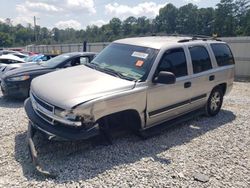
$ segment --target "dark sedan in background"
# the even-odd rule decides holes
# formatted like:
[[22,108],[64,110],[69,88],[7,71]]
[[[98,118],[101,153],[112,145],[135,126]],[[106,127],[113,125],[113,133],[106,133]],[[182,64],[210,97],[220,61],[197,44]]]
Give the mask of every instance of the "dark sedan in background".
[[56,70],[75,66],[85,64],[91,61],[96,55],[96,53],[88,52],[76,52],[72,53],[68,53],[60,55],[45,62],[31,66],[20,68],[6,72],[2,77],[1,88],[3,95],[6,96],[15,98],[24,99],[28,97],[29,95],[30,84],[33,78]]

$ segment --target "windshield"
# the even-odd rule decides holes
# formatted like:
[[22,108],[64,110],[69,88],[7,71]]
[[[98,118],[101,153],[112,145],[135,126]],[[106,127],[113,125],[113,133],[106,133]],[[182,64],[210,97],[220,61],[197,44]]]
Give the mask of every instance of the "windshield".
[[37,55],[32,55],[34,56],[29,56],[25,58],[24,59],[25,62],[32,62],[33,60]]
[[150,48],[131,45],[123,44],[113,43],[106,48],[89,64],[92,64],[108,73],[116,73],[116,75],[122,78],[126,77],[130,80],[144,81],[145,80],[154,61],[159,51],[155,49]]
[[63,62],[68,59],[74,56],[76,54],[61,54],[63,55],[59,55],[47,61],[39,63],[43,66],[53,68],[58,66]]

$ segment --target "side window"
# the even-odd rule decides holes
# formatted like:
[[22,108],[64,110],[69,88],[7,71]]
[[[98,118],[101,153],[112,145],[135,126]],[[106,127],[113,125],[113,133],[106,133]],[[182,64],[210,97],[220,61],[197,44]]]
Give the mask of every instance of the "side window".
[[87,57],[80,57],[80,64],[83,65],[89,63],[89,58]]
[[1,58],[0,63],[7,64],[11,64],[11,61],[7,59],[2,59]]
[[71,62],[72,60],[68,61],[63,67],[64,68],[71,67]]
[[75,57],[77,58],[74,58],[67,62],[64,66],[64,68],[75,66],[80,65],[80,57]]
[[223,66],[235,64],[233,56],[229,47],[225,44],[211,44],[211,47],[216,58],[216,59],[218,66]]
[[194,47],[189,47],[189,49],[191,56],[193,68],[193,72],[196,73],[198,73],[212,69],[212,66],[210,57],[208,53],[208,52],[205,47],[201,46],[192,46]]
[[158,71],[166,71],[174,73],[176,77],[186,76],[187,74],[187,66],[185,53],[183,49],[181,48],[175,48],[177,49],[172,49],[167,51],[163,56],[160,62],[160,64],[158,68]]

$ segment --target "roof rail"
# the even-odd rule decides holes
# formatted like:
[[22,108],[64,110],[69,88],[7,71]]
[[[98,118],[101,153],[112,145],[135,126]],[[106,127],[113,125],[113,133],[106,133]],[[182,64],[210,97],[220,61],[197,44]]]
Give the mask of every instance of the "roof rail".
[[167,36],[172,37],[170,36],[175,37],[188,37],[183,39],[182,39],[177,42],[181,43],[188,42],[198,40],[206,41],[209,40],[221,41],[222,40],[218,39],[216,35],[211,36],[203,35],[199,35],[183,34],[173,33],[173,34],[157,33],[152,33],[151,36]]
[[197,40],[208,41],[209,40],[222,41],[216,37],[213,37],[201,35],[192,35],[194,36],[190,36],[190,38],[184,39],[177,41],[180,43],[188,42]]

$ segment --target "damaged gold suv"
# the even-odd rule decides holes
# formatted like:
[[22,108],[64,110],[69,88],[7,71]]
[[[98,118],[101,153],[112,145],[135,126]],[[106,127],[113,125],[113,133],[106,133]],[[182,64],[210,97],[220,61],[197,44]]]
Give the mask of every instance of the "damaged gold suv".
[[34,79],[31,84],[30,98],[25,101],[25,109],[30,122],[28,134],[30,149],[34,160],[35,152],[32,137],[35,130],[43,132],[50,140],[72,140],[87,139],[98,134],[103,130],[108,131],[108,127],[114,122],[119,122],[136,131],[142,131],[166,121],[172,120],[201,108],[208,116],[214,116],[220,111],[223,101],[223,96],[231,90],[234,78],[234,59],[230,49],[226,43],[214,39],[195,37],[184,37],[168,36],[166,37],[146,37],[122,39],[112,43],[101,52],[93,61],[80,66],[66,69],[47,74]]

